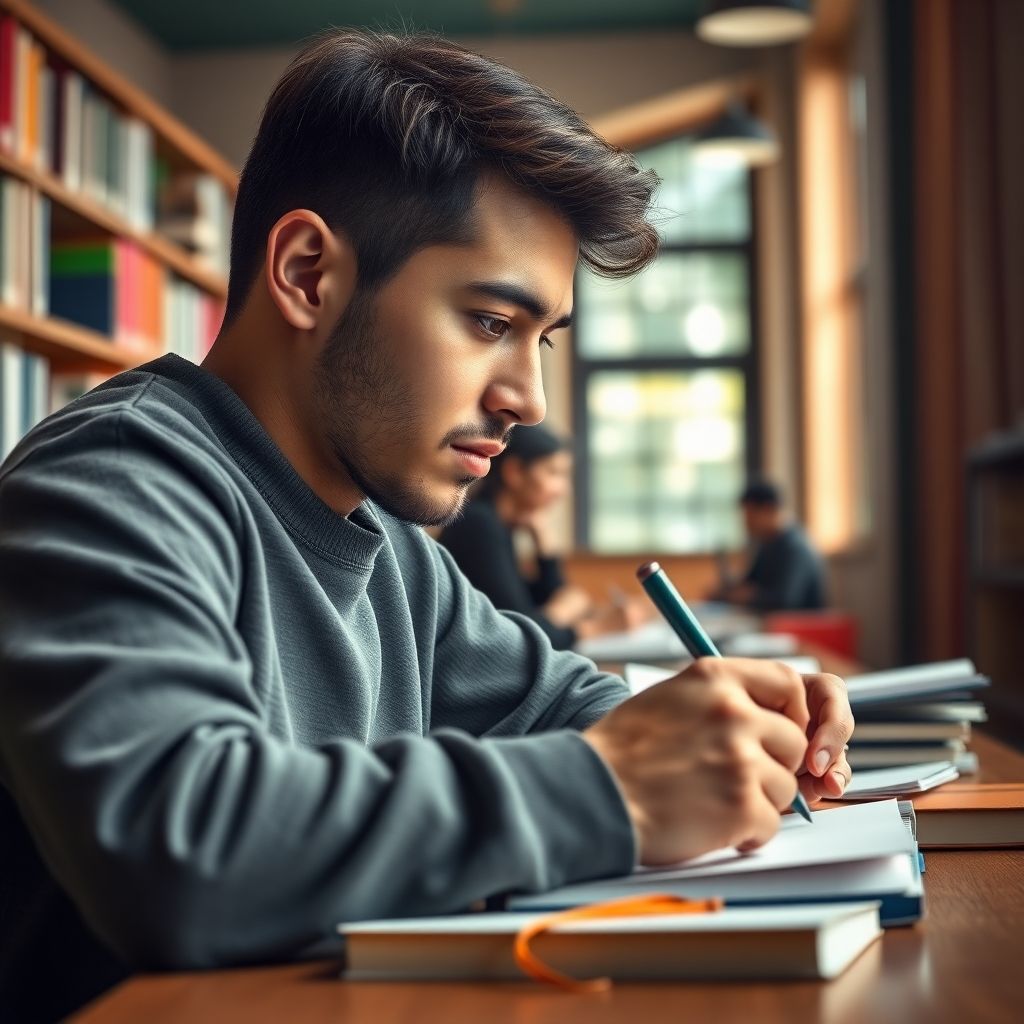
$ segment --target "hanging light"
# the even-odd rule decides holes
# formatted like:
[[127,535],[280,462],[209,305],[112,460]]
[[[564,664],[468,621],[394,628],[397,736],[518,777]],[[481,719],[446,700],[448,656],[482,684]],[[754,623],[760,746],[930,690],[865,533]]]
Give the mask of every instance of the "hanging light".
[[774,45],[793,41],[808,34],[812,26],[812,20],[810,0],[704,0],[703,13],[696,23],[696,33],[702,40],[720,45],[741,47]]
[[720,117],[694,135],[693,155],[704,162],[744,164],[751,167],[763,166],[775,161],[779,155],[779,145],[773,134],[766,125],[748,113],[739,102],[732,101]]

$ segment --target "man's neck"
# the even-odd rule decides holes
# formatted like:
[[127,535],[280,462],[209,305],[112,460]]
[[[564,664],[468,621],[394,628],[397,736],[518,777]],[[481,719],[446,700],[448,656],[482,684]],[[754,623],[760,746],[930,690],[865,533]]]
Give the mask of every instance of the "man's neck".
[[[320,499],[337,513],[346,517],[360,505],[364,497],[331,451],[326,439],[315,436],[313,424],[305,421],[293,393],[302,387],[294,382],[294,367],[285,366],[280,356],[286,346],[253,332],[242,336],[243,324],[237,323],[220,334],[202,364],[203,368],[228,384],[248,407],[301,478]],[[313,384],[311,378],[303,389],[306,399],[301,408],[311,409]]]

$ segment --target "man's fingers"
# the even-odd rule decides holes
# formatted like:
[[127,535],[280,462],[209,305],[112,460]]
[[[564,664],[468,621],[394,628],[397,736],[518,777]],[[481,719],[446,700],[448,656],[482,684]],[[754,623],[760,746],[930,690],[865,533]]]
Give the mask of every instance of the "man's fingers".
[[771,757],[765,757],[761,773],[761,785],[763,793],[769,802],[777,811],[781,812],[790,806],[798,789],[796,776]]
[[820,778],[834,770],[854,729],[854,719],[849,704],[845,684],[839,677],[828,674],[804,676],[808,707],[810,714],[811,732],[805,760],[807,770],[813,775]]
[[778,832],[780,819],[779,811],[770,798],[763,794],[757,800],[752,812],[747,820],[744,837],[735,843],[738,849],[745,852],[760,847],[770,840]]
[[709,680],[726,673],[739,681],[753,701],[765,709],[781,713],[805,731],[810,720],[807,698],[807,689],[801,676],[785,664],[759,659],[727,658],[700,658],[690,670],[705,674]]
[[850,782],[852,776],[852,772],[844,754],[823,777],[819,778],[809,774],[799,776],[800,790],[808,800],[833,799],[842,796]]
[[767,754],[791,775],[795,774],[803,763],[807,746],[806,734],[793,722],[780,714],[769,712],[762,712],[760,719],[760,737],[762,745]]

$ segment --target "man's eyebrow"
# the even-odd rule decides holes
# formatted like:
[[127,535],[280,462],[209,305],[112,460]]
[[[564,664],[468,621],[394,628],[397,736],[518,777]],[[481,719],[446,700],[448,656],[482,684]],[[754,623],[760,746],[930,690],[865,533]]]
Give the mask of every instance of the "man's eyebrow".
[[[523,309],[536,321],[543,322],[552,316],[551,310],[538,296],[517,284],[499,281],[477,281],[469,284],[468,289],[495,299],[516,305]],[[572,321],[572,312],[570,311],[548,327],[549,331],[569,326]]]

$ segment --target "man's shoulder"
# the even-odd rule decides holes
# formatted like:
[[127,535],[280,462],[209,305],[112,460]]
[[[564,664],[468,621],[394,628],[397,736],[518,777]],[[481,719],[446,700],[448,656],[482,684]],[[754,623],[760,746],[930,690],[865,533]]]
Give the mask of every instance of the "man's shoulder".
[[132,480],[160,480],[162,488],[173,489],[189,482],[192,486],[215,478],[223,483],[225,455],[199,411],[158,374],[143,367],[122,373],[65,406],[35,427],[19,444],[0,471],[0,482],[23,477],[37,479],[75,479],[85,486],[117,491],[121,480],[127,488]]

